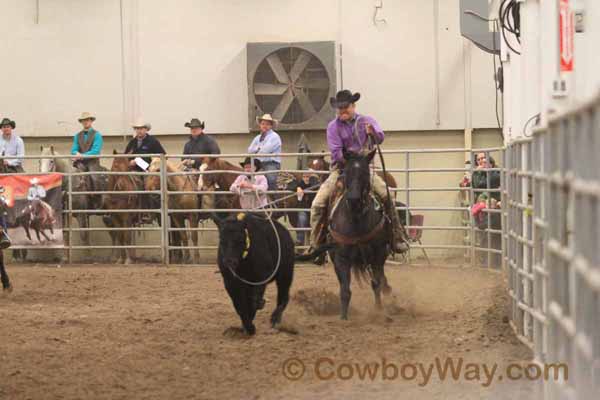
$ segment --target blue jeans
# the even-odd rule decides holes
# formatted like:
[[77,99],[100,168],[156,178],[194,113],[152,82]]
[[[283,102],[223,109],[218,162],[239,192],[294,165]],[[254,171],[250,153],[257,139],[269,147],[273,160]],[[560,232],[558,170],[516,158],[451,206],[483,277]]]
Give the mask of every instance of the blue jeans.
[[[277,190],[277,178],[278,174],[273,173],[271,174],[264,174],[267,180],[268,186],[269,191],[273,190]],[[263,163],[261,167],[263,171],[276,171],[280,170],[280,163],[273,161],[268,161]]]
[[[298,213],[298,228],[305,228],[309,227],[309,214],[307,211],[303,211]],[[305,239],[306,231],[297,231],[296,234],[297,243],[304,245],[305,241]]]
[[8,225],[6,219],[4,215],[0,215],[0,225],[3,230],[6,231],[8,230]]

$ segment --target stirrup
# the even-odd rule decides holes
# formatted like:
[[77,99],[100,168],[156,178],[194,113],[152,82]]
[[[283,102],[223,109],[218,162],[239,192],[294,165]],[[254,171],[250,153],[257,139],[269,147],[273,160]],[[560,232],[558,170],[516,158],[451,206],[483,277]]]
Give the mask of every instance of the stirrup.
[[0,235],[1,236],[0,241],[0,250],[3,250],[9,248],[12,244],[12,243],[9,237],[6,233],[4,233]]

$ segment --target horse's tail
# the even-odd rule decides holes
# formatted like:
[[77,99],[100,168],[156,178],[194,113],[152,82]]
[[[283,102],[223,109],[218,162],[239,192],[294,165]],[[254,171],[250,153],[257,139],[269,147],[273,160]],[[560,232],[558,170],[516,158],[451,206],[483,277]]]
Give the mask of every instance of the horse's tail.
[[335,248],[337,244],[331,243],[327,244],[322,245],[316,249],[309,253],[303,254],[296,254],[295,259],[297,261],[313,261],[320,256],[326,252]]

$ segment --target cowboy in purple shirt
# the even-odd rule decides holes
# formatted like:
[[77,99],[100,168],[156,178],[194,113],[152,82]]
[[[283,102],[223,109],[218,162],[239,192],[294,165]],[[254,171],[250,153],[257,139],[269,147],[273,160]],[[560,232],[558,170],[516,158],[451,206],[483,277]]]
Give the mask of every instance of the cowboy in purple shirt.
[[[371,149],[373,145],[372,141],[378,144],[383,142],[385,135],[379,125],[372,117],[360,115],[356,112],[356,103],[360,97],[359,93],[353,93],[348,90],[343,90],[330,100],[332,105],[337,110],[337,118],[330,122],[327,129],[327,141],[332,159],[332,170],[330,176],[321,186],[311,206],[311,248],[316,249],[320,245],[319,226],[329,199],[334,189],[344,163],[343,151],[357,153],[364,149]],[[378,174],[373,174],[373,191],[386,206],[387,212],[391,217],[394,231],[394,239],[393,248],[395,252],[407,252],[408,247],[404,239],[404,234],[393,199],[388,199],[386,184]]]

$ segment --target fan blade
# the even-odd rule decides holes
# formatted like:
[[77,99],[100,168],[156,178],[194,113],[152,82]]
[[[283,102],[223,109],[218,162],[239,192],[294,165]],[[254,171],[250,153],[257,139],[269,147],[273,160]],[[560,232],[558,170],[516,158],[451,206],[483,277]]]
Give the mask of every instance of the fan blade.
[[280,83],[285,84],[290,83],[289,78],[278,55],[274,53],[266,57],[266,59],[272,70],[276,78]]
[[283,95],[287,89],[289,85],[281,84],[254,83],[254,91],[255,95]]
[[273,113],[273,118],[282,121],[286,114],[293,101],[294,97],[291,89],[288,89],[283,96],[280,102],[276,108]]
[[300,80],[295,83],[295,86],[299,88],[314,89],[329,89],[329,79],[325,78],[318,78],[316,79]]
[[311,118],[312,116],[316,114],[316,111],[310,100],[306,94],[301,90],[295,90],[294,93],[304,114],[304,117],[307,119]]
[[301,51],[292,68],[290,72],[290,78],[292,82],[296,82],[309,63],[313,55],[305,51]]

